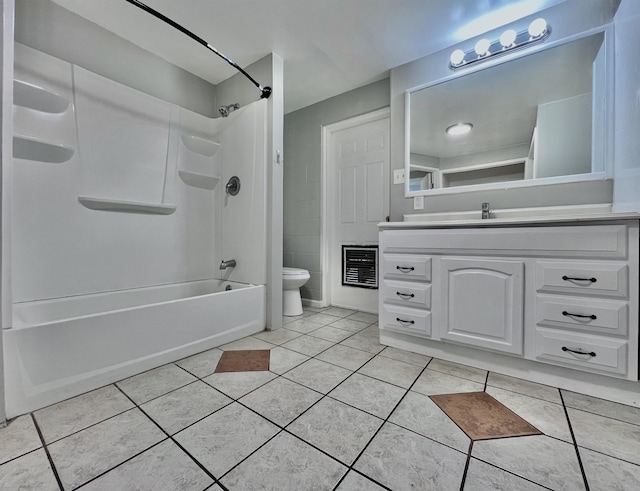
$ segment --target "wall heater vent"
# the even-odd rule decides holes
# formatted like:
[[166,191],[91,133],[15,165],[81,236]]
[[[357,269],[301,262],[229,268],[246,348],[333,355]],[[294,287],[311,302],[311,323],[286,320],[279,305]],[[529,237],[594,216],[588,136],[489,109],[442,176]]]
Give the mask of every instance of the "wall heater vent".
[[378,255],[378,246],[374,245],[368,246],[342,245],[342,285],[347,286],[376,289],[378,288],[378,277],[377,273]]

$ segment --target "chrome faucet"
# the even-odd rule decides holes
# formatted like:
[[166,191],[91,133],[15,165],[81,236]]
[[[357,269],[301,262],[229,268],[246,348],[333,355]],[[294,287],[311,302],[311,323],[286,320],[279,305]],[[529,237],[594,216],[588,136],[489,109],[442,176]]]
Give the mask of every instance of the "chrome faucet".
[[232,268],[236,266],[236,260],[232,259],[233,260],[228,260],[226,261],[222,260],[220,264],[220,269],[223,270],[224,270],[231,267]]
[[484,219],[489,219],[490,217],[491,210],[490,209],[490,203],[488,202],[483,202],[482,205],[482,213],[481,218]]

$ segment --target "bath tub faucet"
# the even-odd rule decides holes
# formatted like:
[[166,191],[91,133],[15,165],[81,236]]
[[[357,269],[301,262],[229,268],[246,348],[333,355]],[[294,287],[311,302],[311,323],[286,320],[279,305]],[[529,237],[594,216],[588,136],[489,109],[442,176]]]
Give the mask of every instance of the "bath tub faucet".
[[482,205],[482,213],[481,218],[484,219],[489,219],[490,217],[491,210],[490,209],[490,203],[486,202],[483,202]]
[[231,259],[233,260],[228,260],[226,261],[222,260],[220,264],[220,269],[223,270],[224,270],[230,267],[232,268],[236,266],[236,260]]

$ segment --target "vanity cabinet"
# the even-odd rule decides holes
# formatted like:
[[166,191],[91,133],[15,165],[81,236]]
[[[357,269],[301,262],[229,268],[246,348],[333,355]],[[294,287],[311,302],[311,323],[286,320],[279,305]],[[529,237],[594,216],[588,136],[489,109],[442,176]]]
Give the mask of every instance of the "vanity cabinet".
[[523,355],[524,271],[524,262],[520,260],[511,260],[478,258],[442,257],[440,261],[441,271],[440,285],[443,301],[441,313],[442,320],[441,325],[440,338],[470,345],[519,355]]
[[435,227],[417,223],[381,224],[380,243],[381,255],[380,326],[382,343],[392,345],[395,339],[415,340],[420,352],[430,355],[454,345],[494,352],[524,359],[638,381],[638,220],[560,221],[550,223],[498,224]]

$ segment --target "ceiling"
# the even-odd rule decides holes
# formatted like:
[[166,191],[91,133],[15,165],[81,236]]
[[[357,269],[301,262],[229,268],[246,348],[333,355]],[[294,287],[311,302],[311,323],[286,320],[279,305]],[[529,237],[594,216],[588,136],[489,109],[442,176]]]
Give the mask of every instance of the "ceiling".
[[[147,4],[202,37],[241,66],[245,67],[274,51],[284,59],[285,112],[290,112],[347,91],[387,77],[390,69],[430,54],[515,20],[560,3],[566,0],[179,0],[142,0]],[[122,0],[53,0],[58,4],[111,31],[121,37],[214,84],[218,84],[235,73],[233,69],[202,46],[148,14]]]

